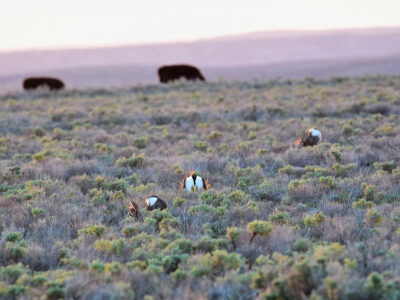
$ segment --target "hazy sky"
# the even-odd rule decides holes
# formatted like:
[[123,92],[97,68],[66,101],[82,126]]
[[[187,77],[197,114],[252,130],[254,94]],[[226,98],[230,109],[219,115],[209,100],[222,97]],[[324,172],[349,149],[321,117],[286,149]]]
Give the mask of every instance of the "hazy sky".
[[18,49],[44,48],[87,47],[106,45],[134,44],[151,42],[191,40],[222,35],[264,30],[289,29],[318,29],[373,27],[396,26],[400,25],[400,0],[247,0],[241,1],[227,0],[71,0],[0,0],[0,52]]

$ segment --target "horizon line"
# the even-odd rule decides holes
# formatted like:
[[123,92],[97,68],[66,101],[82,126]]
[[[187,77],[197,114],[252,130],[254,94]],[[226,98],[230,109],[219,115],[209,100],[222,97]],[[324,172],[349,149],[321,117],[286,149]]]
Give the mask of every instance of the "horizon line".
[[279,29],[247,31],[229,34],[204,37],[189,39],[167,40],[163,41],[163,40],[134,43],[108,44],[107,43],[90,46],[80,45],[45,47],[20,48],[3,50],[0,49],[0,55],[9,54],[16,54],[30,52],[40,52],[63,51],[72,51],[89,50],[104,49],[123,48],[147,46],[157,46],[179,44],[187,44],[199,42],[203,42],[211,40],[232,38],[254,34],[267,33],[301,33],[301,32],[310,34],[315,33],[320,33],[324,32],[329,33],[335,33],[349,31],[362,31],[385,30],[400,30],[400,25],[384,26],[360,27],[333,28],[311,29]]

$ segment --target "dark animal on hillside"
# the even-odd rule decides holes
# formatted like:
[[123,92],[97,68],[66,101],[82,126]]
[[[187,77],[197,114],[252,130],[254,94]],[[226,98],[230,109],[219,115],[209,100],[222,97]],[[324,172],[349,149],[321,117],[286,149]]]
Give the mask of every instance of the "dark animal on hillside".
[[318,129],[312,128],[308,130],[307,138],[303,139],[301,137],[296,141],[296,145],[299,146],[307,147],[308,146],[314,146],[318,144],[321,140],[322,139],[322,135],[320,131]]
[[195,174],[194,170],[193,170],[189,172],[189,176],[185,175],[185,178],[182,180],[181,185],[182,188],[187,190],[188,191],[197,191],[202,189],[206,190],[210,188],[211,187],[211,183],[209,183],[209,180],[203,180],[203,178]]
[[151,210],[158,209],[163,210],[167,208],[167,205],[165,201],[154,195],[153,195],[146,199],[146,209],[149,211],[153,211]]
[[60,90],[65,88],[65,87],[64,83],[60,80],[56,78],[46,77],[29,77],[31,78],[26,78],[23,82],[23,88],[26,90],[31,90],[36,89],[40,87],[46,87],[51,90]]
[[161,67],[158,69],[158,73],[159,79],[161,83],[168,83],[166,82],[177,80],[183,77],[187,79],[188,80],[197,80],[205,81],[204,77],[201,73],[196,67],[188,65],[171,65],[169,66],[165,66]]

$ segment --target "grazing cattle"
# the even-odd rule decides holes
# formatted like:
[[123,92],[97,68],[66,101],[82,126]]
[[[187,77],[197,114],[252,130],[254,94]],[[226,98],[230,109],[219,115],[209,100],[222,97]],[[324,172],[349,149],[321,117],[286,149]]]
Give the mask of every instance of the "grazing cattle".
[[26,90],[31,90],[36,89],[40,87],[46,87],[51,90],[60,90],[65,88],[65,87],[64,83],[60,80],[56,78],[46,77],[29,77],[31,78],[26,78],[23,82],[23,88]]
[[159,79],[161,83],[168,83],[166,82],[177,80],[183,77],[187,79],[188,80],[197,80],[205,81],[204,77],[201,73],[196,67],[188,65],[171,65],[169,66],[165,66],[161,67],[158,69],[158,73]]
[[301,146],[305,147],[310,146],[314,146],[318,144],[321,140],[322,139],[322,135],[320,131],[319,130],[314,128],[310,128],[308,131],[307,137],[305,139],[299,138],[296,143],[297,146]]
[[188,191],[195,191],[203,189],[205,190],[210,189],[211,185],[208,180],[204,181],[202,177],[196,175],[194,171],[189,172],[189,176],[185,176],[181,183],[181,187],[187,190]]
[[165,201],[154,195],[153,195],[146,199],[146,209],[149,211],[153,211],[151,210],[158,209],[163,210],[167,208],[167,205]]

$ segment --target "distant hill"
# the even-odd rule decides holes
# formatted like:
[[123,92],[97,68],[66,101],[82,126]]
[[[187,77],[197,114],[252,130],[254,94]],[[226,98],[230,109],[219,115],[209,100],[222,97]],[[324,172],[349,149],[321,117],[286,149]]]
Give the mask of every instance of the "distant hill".
[[327,76],[336,75],[389,74],[400,74],[400,28],[377,28],[373,29],[332,30],[326,31],[268,31],[213,38],[191,42],[84,49],[29,51],[9,53],[0,53],[0,91],[20,88],[21,78],[28,75],[50,74],[63,77],[69,87],[104,86],[118,86],[140,83],[157,82],[156,70],[159,65],[174,63],[190,63],[200,66],[208,78],[213,79],[219,77],[243,79],[281,77]]

